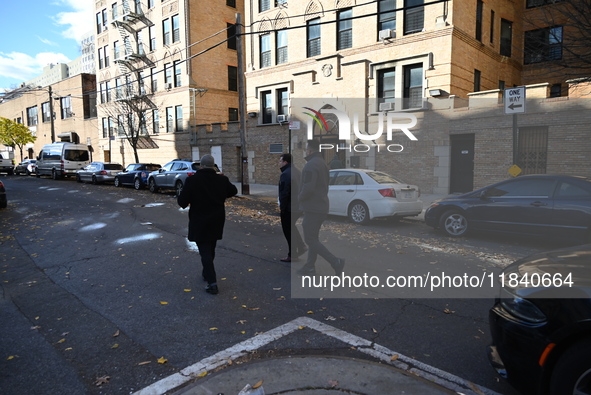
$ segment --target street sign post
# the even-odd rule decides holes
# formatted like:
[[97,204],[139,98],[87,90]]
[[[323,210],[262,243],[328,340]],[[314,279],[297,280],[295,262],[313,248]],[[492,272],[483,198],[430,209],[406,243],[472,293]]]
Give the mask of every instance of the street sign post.
[[515,87],[513,88],[509,88],[504,90],[504,110],[505,114],[525,113],[526,96],[526,92],[525,87]]

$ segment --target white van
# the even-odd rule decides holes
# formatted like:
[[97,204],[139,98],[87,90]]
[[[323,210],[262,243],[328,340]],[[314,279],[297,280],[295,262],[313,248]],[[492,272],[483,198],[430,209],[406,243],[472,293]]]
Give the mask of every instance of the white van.
[[75,176],[77,171],[86,166],[90,163],[90,153],[87,145],[64,142],[55,142],[57,143],[48,144],[43,147],[37,159],[37,167],[36,176],[49,175],[54,179],[71,176]]

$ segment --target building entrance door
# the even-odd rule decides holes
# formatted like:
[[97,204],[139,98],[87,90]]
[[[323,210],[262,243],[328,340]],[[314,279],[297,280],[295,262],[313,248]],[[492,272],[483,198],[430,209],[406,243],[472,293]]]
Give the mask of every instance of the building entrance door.
[[450,193],[463,193],[473,191],[474,169],[474,158],[475,134],[462,134],[460,135],[450,135],[451,145],[451,157],[450,180]]

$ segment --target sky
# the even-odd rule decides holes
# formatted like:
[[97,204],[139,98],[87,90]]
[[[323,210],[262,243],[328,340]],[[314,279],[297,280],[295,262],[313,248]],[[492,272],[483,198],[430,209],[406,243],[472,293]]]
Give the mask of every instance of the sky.
[[1,7],[2,11],[1,23],[2,27],[2,37],[0,41],[0,92],[18,87],[21,83],[42,74],[43,67],[52,63],[66,63],[80,56],[81,52],[79,42],[84,35],[94,30],[94,0],[18,0],[14,1],[4,0]]

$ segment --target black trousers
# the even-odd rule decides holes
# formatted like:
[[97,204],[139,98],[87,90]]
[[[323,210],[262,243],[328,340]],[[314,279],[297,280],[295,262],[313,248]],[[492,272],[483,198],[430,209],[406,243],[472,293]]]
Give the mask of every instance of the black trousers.
[[300,216],[300,212],[293,213],[288,210],[281,210],[280,215],[282,228],[283,232],[288,244],[288,257],[292,257],[292,244],[296,256],[298,256],[304,248],[305,246],[299,231],[296,227],[296,222]]
[[212,240],[208,241],[196,242],[201,258],[201,262],[203,267],[202,274],[203,277],[208,284],[212,284],[217,282],[216,274],[214,265],[215,251],[217,240]]
[[310,269],[315,268],[315,263],[319,254],[322,257],[334,267],[338,262],[338,258],[335,256],[320,242],[319,237],[320,228],[327,217],[327,214],[314,213],[310,212],[305,212],[304,215],[302,225],[304,236],[304,240],[308,247],[308,251],[307,260],[304,266],[305,268]]

